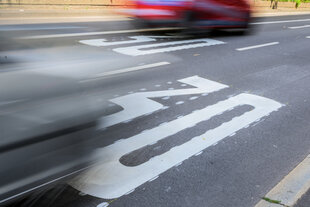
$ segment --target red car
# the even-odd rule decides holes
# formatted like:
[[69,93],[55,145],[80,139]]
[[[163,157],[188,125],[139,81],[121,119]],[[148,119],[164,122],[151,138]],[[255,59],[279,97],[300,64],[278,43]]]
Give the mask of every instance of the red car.
[[202,28],[247,28],[251,17],[251,8],[249,0],[135,0],[133,8],[126,11],[126,13],[145,23],[152,26],[156,25],[161,26],[176,26]]

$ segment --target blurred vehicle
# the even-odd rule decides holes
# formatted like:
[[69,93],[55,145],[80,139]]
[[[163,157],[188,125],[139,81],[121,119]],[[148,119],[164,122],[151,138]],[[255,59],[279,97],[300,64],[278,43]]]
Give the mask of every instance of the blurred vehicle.
[[92,163],[92,158],[91,154],[95,148],[94,141],[96,137],[96,127],[100,109],[95,103],[91,91],[87,90],[80,82],[69,77],[52,75],[33,71],[23,70],[8,72],[0,72],[0,184],[0,204],[5,203],[20,197],[32,191],[50,184],[74,174],[88,167]]
[[131,15],[139,21],[148,25],[149,26],[177,26],[193,28],[248,28],[251,17],[251,8],[249,0],[135,0],[132,8],[124,11],[127,15]]

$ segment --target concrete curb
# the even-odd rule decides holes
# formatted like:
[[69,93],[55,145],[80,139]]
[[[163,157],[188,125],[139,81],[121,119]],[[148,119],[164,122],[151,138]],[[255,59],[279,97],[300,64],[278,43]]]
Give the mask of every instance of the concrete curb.
[[287,207],[291,207],[307,192],[310,187],[310,154],[305,159],[286,176],[264,197],[270,201],[263,200],[258,203],[255,207],[279,207],[283,206]]

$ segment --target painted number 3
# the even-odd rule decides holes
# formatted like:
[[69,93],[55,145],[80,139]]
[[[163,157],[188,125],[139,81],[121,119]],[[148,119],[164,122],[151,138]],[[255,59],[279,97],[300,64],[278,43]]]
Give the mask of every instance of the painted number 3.
[[[186,49],[190,49],[195,48],[215,45],[224,44],[224,42],[212,39],[204,38],[200,38],[202,39],[197,39],[185,40],[166,42],[151,44],[142,45],[125,47],[115,48],[112,50],[125,55],[134,56],[146,55],[158,53],[176,51]],[[174,38],[167,36],[130,36],[130,40],[111,42],[106,41],[106,39],[98,39],[82,40],[78,42],[91,46],[103,47],[116,46],[126,44],[152,42],[156,41],[156,38]]]

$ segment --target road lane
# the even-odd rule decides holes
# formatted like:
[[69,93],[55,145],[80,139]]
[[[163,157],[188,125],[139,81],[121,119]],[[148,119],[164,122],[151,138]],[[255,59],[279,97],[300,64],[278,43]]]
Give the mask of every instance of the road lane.
[[[84,185],[84,179],[91,181],[87,188],[95,189],[97,197],[81,194],[70,186],[61,187],[63,193],[54,201],[53,206],[83,206],[87,207],[104,206],[142,206],[231,206],[246,207],[253,206],[308,154],[310,145],[308,124],[310,115],[309,105],[310,61],[308,57],[309,51],[309,28],[290,30],[286,27],[300,25],[300,21],[295,21],[306,17],[292,17],[294,22],[287,22],[288,17],[265,18],[265,22],[284,21],[286,23],[261,25],[261,32],[251,36],[239,36],[229,33],[220,33],[207,37],[225,44],[152,54],[135,57],[119,54],[113,51],[118,45],[95,47],[81,44],[77,41],[96,39],[96,36],[68,39],[24,40],[18,43],[33,44],[31,48],[39,48],[20,51],[10,51],[10,55],[20,57],[27,55],[29,59],[39,55],[46,56],[37,58],[38,63],[35,70],[46,70],[42,60],[47,64],[52,56],[56,68],[57,60],[68,61],[70,65],[56,71],[52,66],[45,72],[62,75],[64,68],[73,67],[76,60],[84,59],[85,65],[77,69],[83,74],[75,74],[77,79],[89,74],[106,73],[105,67],[111,68],[107,71],[121,70],[126,64],[136,68],[141,64],[150,64],[156,62],[170,62],[170,64],[154,69],[144,70],[112,76],[96,81],[103,89],[97,93],[103,98],[101,103],[110,106],[105,113],[109,116],[125,110],[112,100],[132,94],[150,93],[157,91],[187,90],[192,88],[191,84],[182,83],[177,80],[196,76],[229,86],[215,93],[185,94],[176,96],[164,94],[164,97],[150,97],[150,101],[161,105],[163,109],[102,129],[102,142],[97,145],[103,149],[103,160],[116,156],[114,150],[104,151],[105,147],[119,145],[127,139],[146,133],[150,133],[146,138],[154,141],[156,133],[150,132],[158,127],[163,127],[175,120],[184,120],[192,114],[202,114],[200,110],[211,107],[244,93],[251,94],[274,101],[282,106],[279,110],[263,117],[258,121],[242,128],[225,139],[187,159],[139,186],[133,191],[116,199],[98,198],[100,193],[99,182],[121,189],[123,185],[111,174],[104,175],[104,170],[100,175],[77,180]],[[190,121],[183,124],[194,126],[186,128],[163,139],[136,150],[117,159],[125,168],[122,174],[126,175],[126,168],[134,168],[159,159],[161,155],[169,153],[177,146],[182,146],[194,138],[214,129],[221,129],[222,123],[227,123],[252,111],[254,106],[246,105],[236,107],[213,116],[208,120],[206,115],[198,118],[206,120],[195,123]],[[281,43],[274,46],[240,52],[234,49],[267,42],[277,42]],[[104,38],[110,43],[130,40],[129,35],[120,34],[97,37]],[[162,38],[153,43],[128,44],[124,46],[133,46],[149,44],[168,43],[179,41],[174,38]],[[35,206],[43,206],[49,199],[40,199]],[[192,148],[183,147],[180,153],[188,153]],[[97,58],[96,66],[85,66]],[[49,191],[42,198],[51,198],[53,194]],[[135,182],[135,177],[121,182]],[[141,175],[152,168],[139,171]],[[207,138],[213,136],[207,135],[199,138]],[[184,37],[190,40],[197,37]],[[72,185],[81,190],[80,186]],[[163,162],[168,160],[163,156]],[[104,180],[110,176],[114,178]],[[109,192],[108,187],[103,189]],[[170,34],[159,33],[166,36]],[[216,132],[215,137],[220,137]]]

